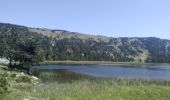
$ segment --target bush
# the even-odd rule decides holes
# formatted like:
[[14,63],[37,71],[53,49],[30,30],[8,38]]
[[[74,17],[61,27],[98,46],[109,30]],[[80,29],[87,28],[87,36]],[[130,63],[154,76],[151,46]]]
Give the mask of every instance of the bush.
[[31,78],[30,78],[27,76],[19,76],[16,80],[16,82],[20,83],[19,82],[31,83]]
[[15,78],[16,76],[16,74],[14,73],[10,75],[11,78]]
[[5,77],[4,78],[9,76],[10,75],[6,72],[2,74],[1,73],[1,77]]
[[9,83],[8,82],[6,78],[2,75],[0,75],[0,94],[3,94],[7,92],[8,90]]

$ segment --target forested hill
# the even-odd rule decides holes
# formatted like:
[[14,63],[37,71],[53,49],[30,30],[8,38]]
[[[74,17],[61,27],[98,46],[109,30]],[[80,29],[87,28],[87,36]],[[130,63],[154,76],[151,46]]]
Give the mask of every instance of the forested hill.
[[115,38],[103,36],[82,34],[75,32],[71,32],[64,30],[56,30],[41,28],[33,28],[22,26],[10,24],[0,23],[0,56],[8,58],[8,59],[22,62],[22,58],[29,62],[30,61],[34,62],[38,60],[75,60],[106,61],[129,62],[129,61],[142,62],[155,62],[170,63],[170,40],[161,39],[153,37],[143,38],[133,37],[129,37]]

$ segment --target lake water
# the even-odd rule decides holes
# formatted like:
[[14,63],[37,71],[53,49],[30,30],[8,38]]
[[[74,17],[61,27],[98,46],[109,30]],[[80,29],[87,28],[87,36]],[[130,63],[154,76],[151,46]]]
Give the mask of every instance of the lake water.
[[111,77],[118,78],[127,78],[140,79],[159,80],[170,80],[170,66],[156,65],[138,66],[122,66],[104,65],[44,65],[42,66],[34,66],[31,68],[31,72],[35,75],[39,77],[43,77],[44,80],[46,80],[47,76],[51,78],[52,80],[54,79],[58,79],[62,78],[67,79],[75,79],[91,77],[104,78],[113,78]]

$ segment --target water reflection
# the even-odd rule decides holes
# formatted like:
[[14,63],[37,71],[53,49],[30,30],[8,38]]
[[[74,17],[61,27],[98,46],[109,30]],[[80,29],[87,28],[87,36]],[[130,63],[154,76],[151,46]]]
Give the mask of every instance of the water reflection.
[[77,80],[84,79],[88,79],[86,78],[91,79],[92,79],[92,77],[87,75],[74,72],[69,71],[64,69],[51,70],[45,69],[33,69],[31,72],[32,74],[38,77],[43,81],[41,82],[57,82],[55,81],[60,82],[71,82]]

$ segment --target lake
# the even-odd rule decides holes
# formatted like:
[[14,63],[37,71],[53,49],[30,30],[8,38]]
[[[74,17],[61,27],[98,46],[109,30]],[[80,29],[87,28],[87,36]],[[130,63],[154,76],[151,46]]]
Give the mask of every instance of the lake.
[[138,79],[157,80],[170,80],[170,66],[168,65],[150,65],[144,66],[146,65],[135,66],[131,66],[129,65],[125,66],[105,65],[43,65],[41,66],[33,66],[31,69],[31,73],[36,76],[44,79],[44,81],[47,80],[64,80],[62,79],[69,80],[73,80],[87,78],[127,78]]

